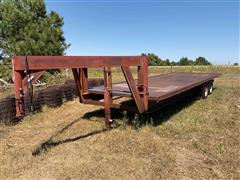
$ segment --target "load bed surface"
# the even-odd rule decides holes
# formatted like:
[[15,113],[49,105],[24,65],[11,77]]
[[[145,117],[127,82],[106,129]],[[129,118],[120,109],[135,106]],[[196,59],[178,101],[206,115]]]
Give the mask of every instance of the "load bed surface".
[[[166,73],[168,74],[163,74],[149,77],[148,80],[148,84],[149,100],[161,101],[162,100],[176,95],[185,91],[187,91],[193,88],[203,84],[219,76],[219,74],[217,73]],[[113,83],[112,88],[113,95],[118,96],[127,96],[127,97],[131,96],[131,95],[130,91],[126,82],[119,82],[117,83]],[[99,94],[103,94],[104,90],[104,86],[97,86],[89,89],[90,92],[93,93]],[[137,80],[136,83],[137,85]]]

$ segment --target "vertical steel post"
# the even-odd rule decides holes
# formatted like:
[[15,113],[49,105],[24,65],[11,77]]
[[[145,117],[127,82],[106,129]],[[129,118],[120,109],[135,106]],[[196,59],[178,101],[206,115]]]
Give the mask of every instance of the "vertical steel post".
[[15,94],[16,108],[16,117],[22,117],[24,114],[24,102],[23,97],[24,97],[22,85],[22,76],[21,71],[15,71],[14,69],[14,90]]
[[104,100],[105,112],[105,116],[106,126],[109,130],[111,127],[110,121],[111,119],[111,111],[110,107],[111,109],[112,99],[112,78],[111,67],[104,67]]
[[79,72],[77,68],[73,68],[72,71],[74,78],[77,90],[77,91],[79,98],[80,103],[83,103],[83,100],[81,90],[80,79]]
[[79,72],[81,79],[80,79],[82,87],[81,86],[82,90],[83,95],[84,94],[88,94],[88,69],[86,68],[81,68],[80,67]]
[[142,56],[141,63],[141,64],[142,65],[138,66],[138,87],[139,93],[141,97],[141,101],[143,105],[145,111],[149,110],[148,109],[148,61],[146,56]]

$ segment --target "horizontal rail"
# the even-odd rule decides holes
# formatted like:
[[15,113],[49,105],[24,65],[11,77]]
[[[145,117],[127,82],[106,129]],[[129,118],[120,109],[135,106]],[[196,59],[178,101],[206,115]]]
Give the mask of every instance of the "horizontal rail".
[[[33,85],[31,80],[35,77],[37,80],[42,75],[43,71],[51,69],[60,69],[67,68],[72,69],[81,104],[82,103],[100,105],[104,105],[105,109],[106,126],[110,129],[111,108],[123,108],[125,107],[130,110],[141,113],[147,110],[147,102],[148,100],[146,94],[148,86],[147,81],[147,71],[148,65],[146,56],[13,56],[12,60],[14,76],[14,86],[16,101],[16,117],[22,117],[24,114],[24,95],[32,95],[28,92],[32,92]],[[133,97],[136,107],[130,106],[125,106],[118,104],[113,104],[112,97],[113,97],[112,86],[112,74],[111,67],[121,67],[125,78],[129,86],[130,92],[114,92],[121,96],[121,95],[126,96],[127,95]],[[97,97],[92,97],[88,88],[88,72],[87,68],[103,68],[104,80],[103,102],[99,101]],[[138,84],[134,80],[130,70],[129,66],[137,66],[138,70]],[[24,91],[26,89],[29,91]]]
[[[131,97],[132,95],[130,91],[124,91],[112,90],[112,94],[115,96],[122,96]],[[99,94],[103,94],[104,93],[104,89],[96,88],[89,88],[88,90],[92,93]]]
[[12,58],[14,69],[18,71],[19,70],[44,70],[51,69],[72,68],[94,68],[110,66],[112,67],[121,66],[125,67],[128,66],[140,66],[143,59],[147,57],[143,56],[13,56]]

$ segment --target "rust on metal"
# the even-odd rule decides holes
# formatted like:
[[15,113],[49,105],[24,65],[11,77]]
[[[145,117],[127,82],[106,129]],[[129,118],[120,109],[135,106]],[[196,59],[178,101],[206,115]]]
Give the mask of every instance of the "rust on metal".
[[139,109],[139,113],[140,113],[144,112],[144,106],[141,100],[139,92],[137,89],[137,88],[136,84],[132,75],[129,67],[122,67],[122,70],[124,75],[127,82],[127,84],[130,90],[131,94],[133,97],[136,103],[137,108]]
[[[105,67],[106,65],[110,65],[111,67],[130,66],[140,66],[141,60],[144,56],[27,56],[28,66],[29,70],[42,70],[51,69],[72,68],[92,68]],[[24,56],[14,56],[12,58],[14,62],[14,69],[17,70],[25,70],[26,68],[26,57]]]
[[[72,70],[78,93],[80,103],[90,104],[104,106],[105,112],[106,126],[110,129],[111,113],[111,108],[115,108],[142,113],[149,111],[160,103],[174,98],[182,93],[189,91],[194,88],[202,85],[211,81],[219,75],[215,73],[171,73],[148,77],[148,61],[146,56],[26,56],[14,56],[12,59],[14,75],[14,87],[16,102],[16,116],[20,117],[24,115],[24,96],[28,91],[26,90],[33,88],[33,83],[42,75],[44,71],[50,69],[71,68]],[[103,68],[104,85],[92,87],[88,87],[88,68]],[[112,67],[119,67],[121,68],[125,78],[125,82],[112,83]],[[113,102],[114,97],[131,97],[132,101],[128,103],[118,104]],[[136,66],[138,75],[137,81],[134,79],[129,66]]]
[[[192,88],[205,83],[211,80],[212,80],[220,75],[219,73],[166,73],[168,74],[163,74],[149,77],[148,80],[148,99],[151,100],[160,101],[167,98],[178,94],[184,91],[190,90]],[[120,82],[116,83],[113,83],[113,95],[119,95],[118,91],[125,94],[120,94],[120,95],[128,97],[132,96],[131,92],[126,82]],[[96,87],[90,89],[90,92],[95,93],[102,94],[102,91],[103,87],[101,86],[94,86]]]
[[105,66],[103,70],[104,74],[104,104],[105,110],[106,126],[108,128],[110,128],[111,114],[111,110],[110,110],[112,103],[112,76],[111,67],[107,66],[106,68]]

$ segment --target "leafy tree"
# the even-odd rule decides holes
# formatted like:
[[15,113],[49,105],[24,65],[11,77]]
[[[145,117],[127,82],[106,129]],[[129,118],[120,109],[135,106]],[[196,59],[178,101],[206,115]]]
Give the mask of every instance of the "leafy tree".
[[193,60],[189,60],[189,65],[192,65],[190,66],[194,65],[195,62]]
[[148,53],[147,55],[143,53],[141,54],[148,57],[148,62],[150,66],[174,66],[178,65],[183,66],[202,65],[211,65],[211,63],[210,62],[205,59],[207,58],[201,57],[197,57],[195,61],[191,60],[186,57],[182,57],[179,61],[179,62],[170,61],[169,59],[163,60],[156,55],[152,53]]
[[159,66],[166,66],[166,62],[160,58],[159,57],[156,65]]
[[[149,65],[152,66],[170,66],[171,64],[171,63],[169,59],[163,60],[156,55],[152,53],[148,53],[147,56]],[[141,55],[145,55],[147,54],[143,54]]]
[[235,66],[236,66],[240,65],[237,63],[232,64]]
[[59,16],[56,12],[52,11],[48,14],[47,14],[44,0],[0,0],[0,51],[1,57],[8,57],[14,55],[63,55],[65,51],[69,46],[65,41],[63,34],[62,28],[63,24],[63,18]]
[[166,59],[165,62],[166,67],[167,66],[171,66],[171,63],[169,59]]
[[11,61],[10,61],[6,59],[2,59],[4,60],[0,60],[0,79],[4,79],[6,81],[11,82],[12,80],[12,74]]
[[185,66],[192,65],[194,64],[192,60],[190,60],[186,57],[182,57],[179,61],[179,65],[181,66]]
[[160,60],[158,56],[152,53],[148,53],[147,58],[148,58],[148,62],[150,66],[155,66],[159,64],[159,60]]
[[193,64],[198,65],[211,65],[211,63],[210,62],[206,60],[206,58],[199,56],[201,57],[196,58],[195,63]]
[[170,65],[173,66],[177,66],[178,64],[178,62],[172,61]]

